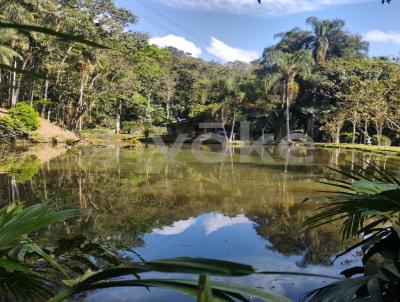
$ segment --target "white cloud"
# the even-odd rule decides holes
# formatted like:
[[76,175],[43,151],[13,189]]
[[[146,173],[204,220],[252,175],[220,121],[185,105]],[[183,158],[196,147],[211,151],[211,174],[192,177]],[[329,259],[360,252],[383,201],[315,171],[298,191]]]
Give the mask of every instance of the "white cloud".
[[216,11],[263,16],[267,17],[288,15],[298,13],[317,10],[332,6],[347,4],[368,2],[377,0],[262,0],[262,4],[260,4],[255,0],[173,0],[166,1],[158,0],[162,3],[177,8],[183,8],[212,11]]
[[165,236],[172,235],[177,235],[182,233],[192,226],[196,224],[197,219],[192,217],[187,220],[183,220],[174,222],[171,226],[164,227],[161,229],[157,229],[153,230],[153,233],[161,235],[167,235]]
[[201,54],[202,52],[201,48],[197,46],[192,42],[188,40],[187,40],[183,37],[170,34],[166,36],[162,37],[156,37],[149,39],[150,44],[154,44],[160,47],[166,47],[171,46],[190,54],[194,57],[198,58]]
[[248,63],[257,59],[260,57],[260,53],[256,51],[250,51],[232,47],[228,45],[214,37],[212,37],[209,47],[207,47],[207,51],[213,55],[218,58],[224,63],[234,61],[240,61]]
[[203,224],[205,228],[207,236],[208,235],[214,232],[215,232],[224,227],[240,224],[251,224],[252,222],[247,218],[243,215],[237,215],[239,216],[233,218],[220,214],[212,214]]
[[364,34],[363,37],[364,40],[370,42],[389,42],[400,45],[400,32],[391,31],[385,32],[378,30],[371,30]]

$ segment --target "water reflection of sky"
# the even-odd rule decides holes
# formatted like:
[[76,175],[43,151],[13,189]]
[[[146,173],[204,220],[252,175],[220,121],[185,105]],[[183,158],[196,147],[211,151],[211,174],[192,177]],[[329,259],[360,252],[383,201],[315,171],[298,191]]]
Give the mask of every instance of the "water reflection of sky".
[[[355,259],[355,255],[349,255],[337,260],[334,266],[311,265],[302,268],[298,266],[302,259],[303,255],[287,256],[269,248],[271,243],[257,234],[254,222],[250,220],[244,215],[229,217],[220,213],[210,213],[183,220],[177,221],[160,229],[155,229],[150,233],[144,235],[145,246],[134,250],[147,260],[184,256],[213,258],[239,262],[253,265],[257,270],[304,272],[338,276],[340,272],[348,267],[345,263],[345,259]],[[280,276],[253,276],[249,277],[229,279],[219,278],[218,280],[233,282],[259,287],[269,291],[289,297],[296,301],[303,294],[311,289],[325,285],[332,280],[324,280],[317,278]],[[193,301],[189,297],[159,289],[153,289],[149,292],[141,289],[121,288],[101,291],[90,294],[87,301],[142,301]],[[176,275],[147,274],[152,277],[176,277]],[[131,256],[137,261],[136,255]]]

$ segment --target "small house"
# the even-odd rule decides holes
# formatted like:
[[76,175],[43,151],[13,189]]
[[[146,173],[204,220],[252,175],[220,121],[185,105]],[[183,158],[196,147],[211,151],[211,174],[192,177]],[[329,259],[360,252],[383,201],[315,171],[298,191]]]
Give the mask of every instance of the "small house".
[[185,119],[187,120],[183,120],[174,122],[167,124],[167,127],[168,135],[175,137],[180,136],[178,135],[184,134],[188,135],[190,137],[195,137],[196,135],[196,124],[194,121]]

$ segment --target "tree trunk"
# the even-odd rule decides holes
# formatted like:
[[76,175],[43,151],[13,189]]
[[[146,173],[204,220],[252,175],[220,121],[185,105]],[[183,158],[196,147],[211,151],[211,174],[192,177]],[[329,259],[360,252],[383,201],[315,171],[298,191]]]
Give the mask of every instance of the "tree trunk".
[[121,132],[121,123],[122,107],[122,103],[120,100],[119,104],[116,118],[116,126],[115,133],[118,134]]
[[307,125],[307,133],[309,137],[313,140],[314,140],[314,125],[315,123],[314,118],[314,114],[313,114],[308,118]]
[[225,111],[224,113],[225,109],[225,103],[222,107],[221,112],[221,118],[222,126],[225,138],[227,139],[225,140],[228,140],[228,136],[225,128],[225,117],[224,115]]
[[371,144],[371,140],[370,136],[368,132],[368,120],[365,120],[364,123],[364,130],[365,131],[361,130],[363,133],[364,140],[364,144],[368,144],[369,145]]
[[78,105],[78,116],[77,125],[76,129],[80,131],[82,130],[83,124],[83,115],[81,112],[83,106],[84,90],[85,84],[84,73],[82,70],[82,73],[80,83],[80,91]]
[[291,142],[290,123],[290,107],[289,90],[289,86],[288,80],[285,80],[285,90],[286,108],[286,121],[287,137],[287,141],[290,142]]
[[68,58],[68,56],[72,49],[72,46],[71,46],[67,49],[66,54],[63,58],[60,64],[60,66],[57,72],[56,84],[58,84],[60,79],[60,75],[63,67],[67,58]]
[[32,83],[31,94],[30,101],[30,105],[33,107],[34,94],[34,90],[36,82],[34,79]]
[[340,144],[340,133],[341,127],[339,126],[337,126],[336,133],[336,139],[335,137],[336,141],[336,144]]
[[[13,72],[13,90],[11,102],[11,106],[13,109],[16,105],[19,99],[19,95],[20,93],[23,76],[21,75],[17,81],[17,76],[16,72]],[[30,56],[26,56],[28,57],[23,61],[22,67],[21,65],[21,70],[25,70],[27,66],[30,59]],[[14,64],[14,68],[17,68],[17,61],[15,60]]]
[[265,138],[265,131],[268,126],[268,124],[266,124],[262,129],[262,140],[264,145],[266,143]]
[[19,191],[18,184],[15,176],[11,176],[11,197],[13,202],[16,202],[20,200],[20,196]]
[[[13,71],[12,74],[12,81],[11,98],[10,107],[13,108],[15,107],[17,102],[16,87],[17,75],[15,71]],[[18,60],[14,59],[14,67],[16,70],[17,66],[17,61]]]
[[374,123],[376,124],[377,138],[378,142],[378,146],[381,146],[382,144],[382,138],[383,128],[382,123],[378,122]]
[[46,77],[45,83],[44,100],[44,102],[42,106],[41,117],[44,118],[45,118],[45,113],[47,104],[48,96],[48,92],[49,82],[47,78]]
[[171,96],[171,92],[169,88],[167,92],[166,108],[166,118],[168,122],[170,118],[170,106]]
[[233,141],[234,139],[234,132],[235,128],[236,118],[235,111],[233,117],[231,132],[230,135],[230,139],[228,140]]
[[166,106],[166,118],[168,122],[170,119],[170,105],[169,101],[167,101]]
[[358,112],[354,111],[353,118],[353,123],[352,121],[353,127],[352,140],[352,144],[355,144],[356,136],[357,119],[357,113]]

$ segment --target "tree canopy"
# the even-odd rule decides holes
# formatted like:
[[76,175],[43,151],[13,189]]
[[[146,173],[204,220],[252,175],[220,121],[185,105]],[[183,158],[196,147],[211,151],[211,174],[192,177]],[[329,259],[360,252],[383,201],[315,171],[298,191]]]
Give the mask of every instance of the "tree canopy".
[[[14,107],[21,102],[30,104],[44,117],[74,131],[102,127],[113,129],[118,133],[145,130],[150,134],[154,126],[161,126],[169,122],[187,119],[222,122],[226,127],[225,136],[233,140],[240,119],[251,121],[254,139],[266,132],[274,133],[278,139],[288,135],[292,129],[303,131],[315,140],[341,142],[381,142],[381,137],[386,136],[395,143],[398,139],[397,100],[399,69],[397,60],[386,58],[367,58],[368,45],[360,36],[347,30],[343,20],[321,20],[311,16],[305,23],[306,29],[296,28],[275,35],[277,43],[266,48],[261,58],[251,63],[233,62],[225,64],[204,61],[171,47],[161,49],[149,43],[147,34],[125,29],[138,23],[138,18],[133,12],[117,7],[112,0],[63,1],[59,0],[24,0],[18,2],[7,0],[0,4],[0,22],[4,24],[17,23],[22,25],[18,28],[10,28],[4,25],[0,29],[0,62],[3,67],[0,74],[0,106]],[[386,108],[384,116],[378,120],[373,108]],[[84,43],[64,37],[59,33],[67,33],[81,38]],[[39,29],[44,27],[57,35],[47,35]]]

